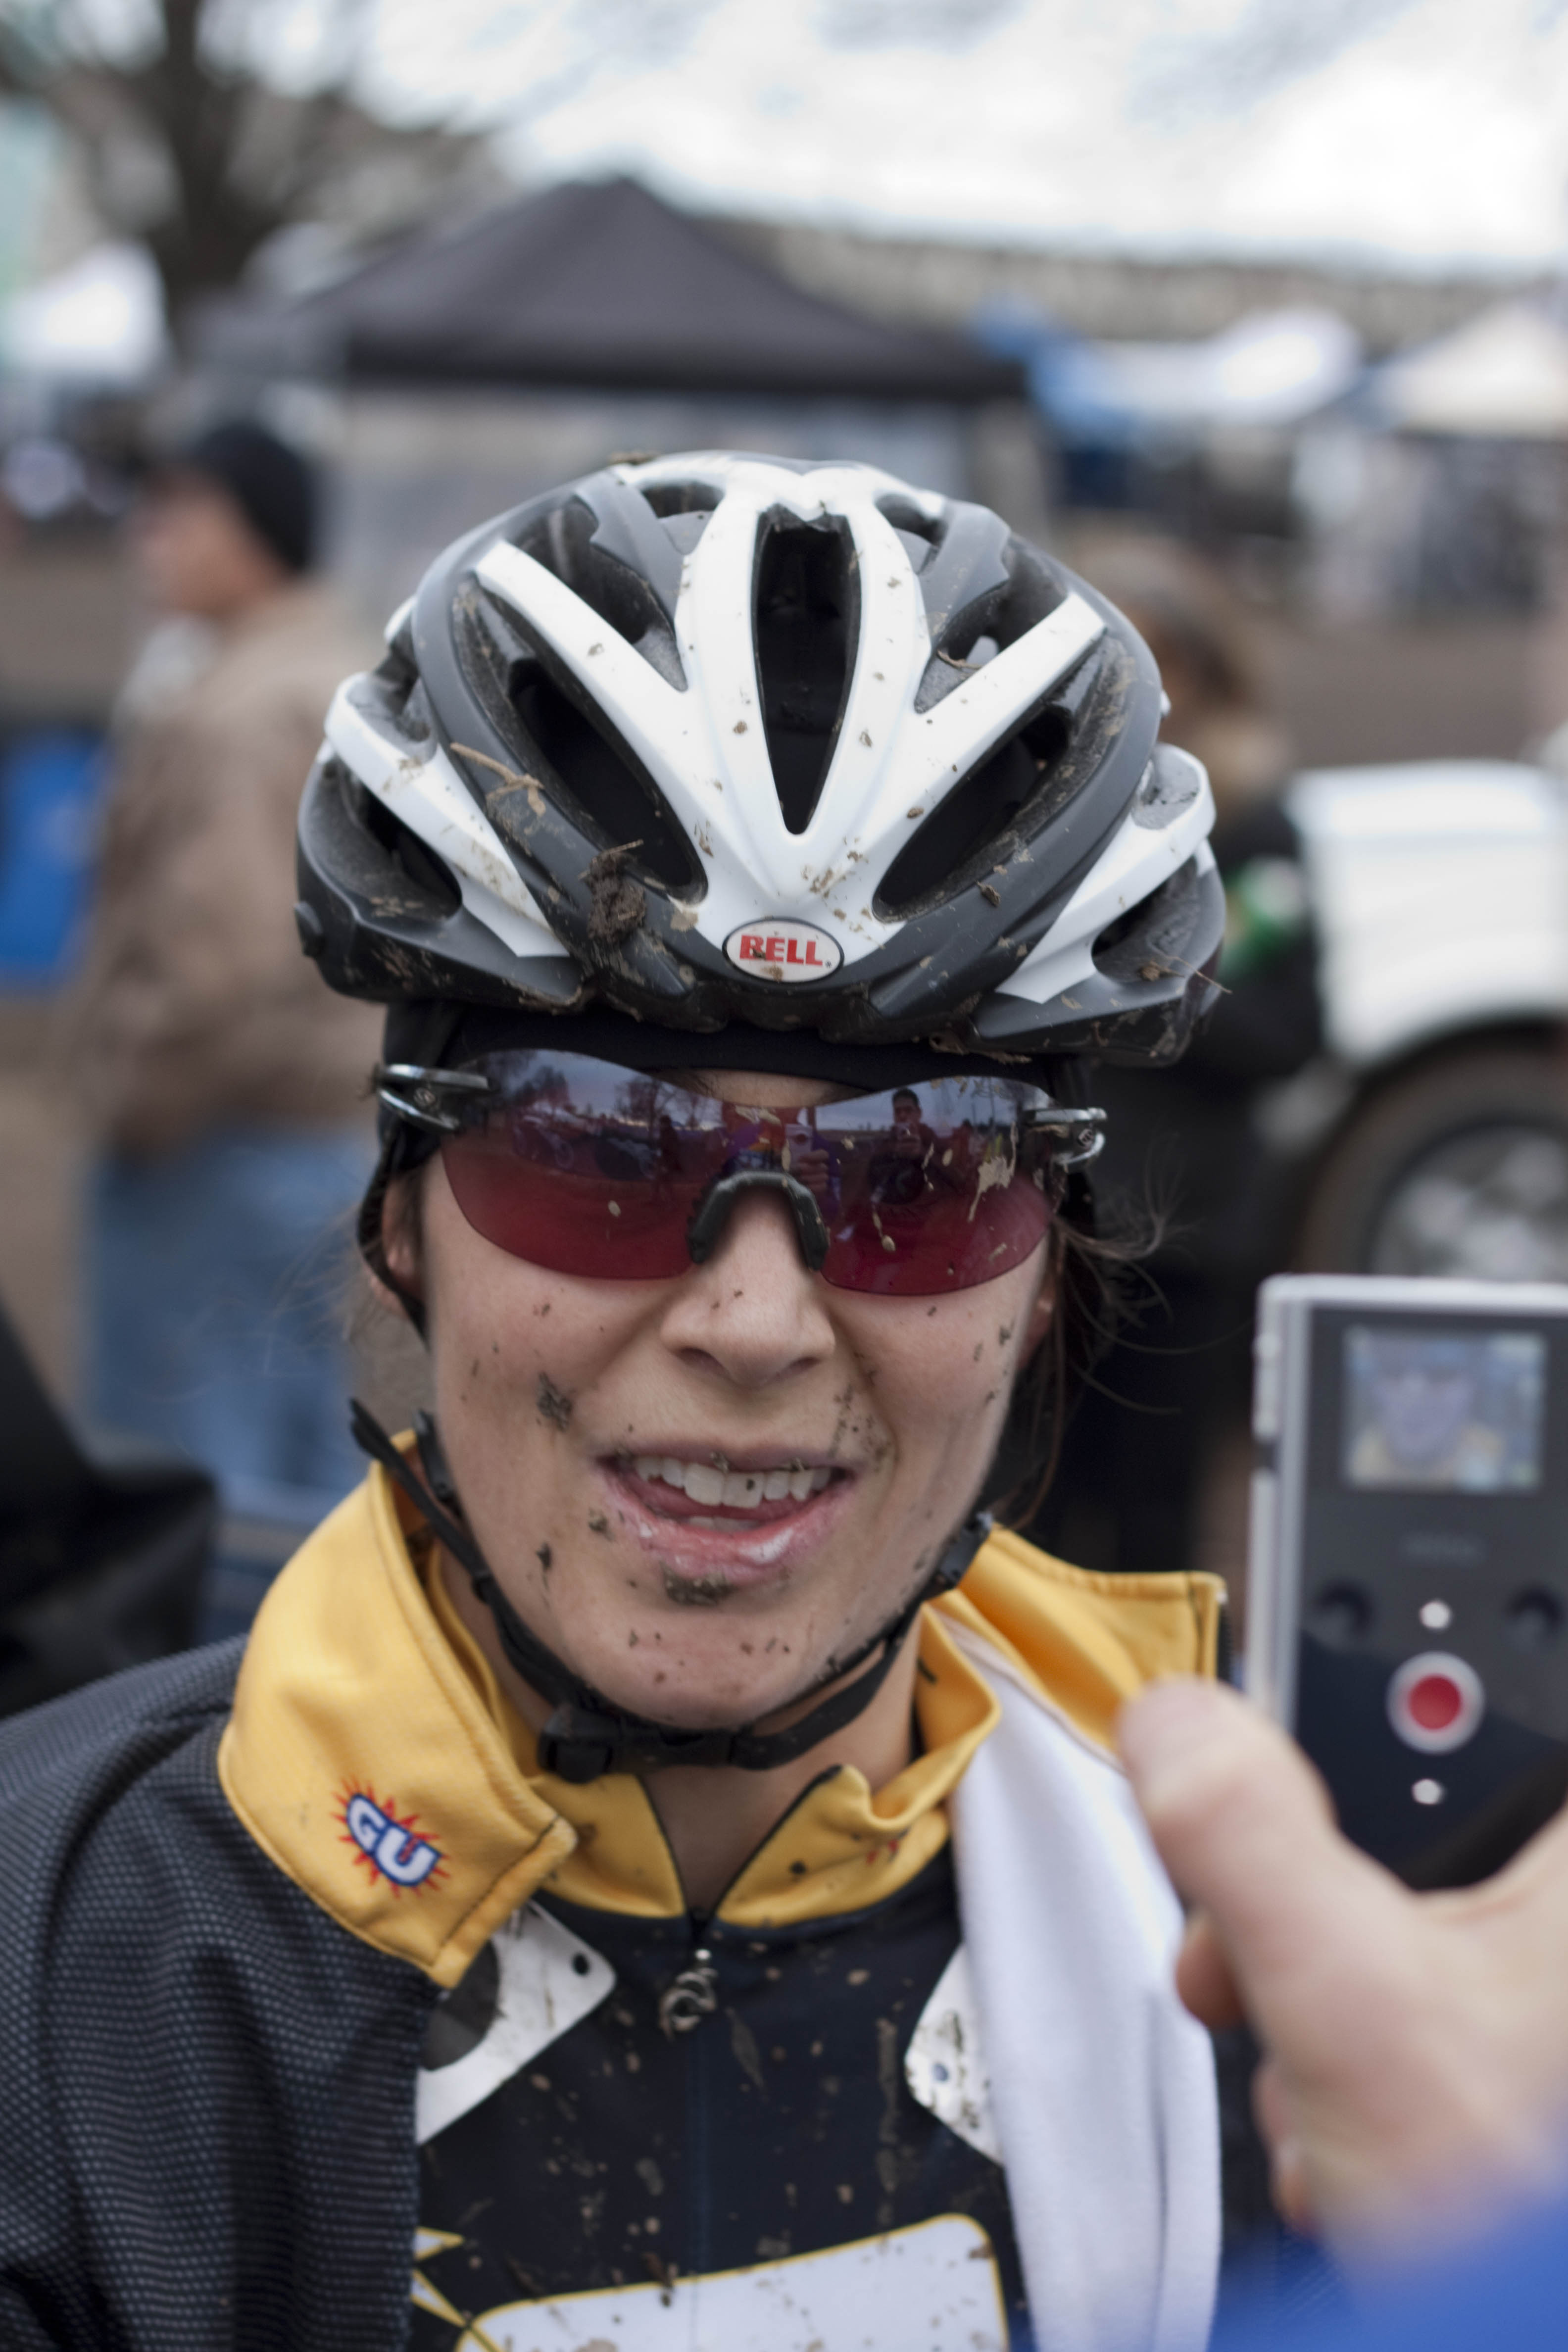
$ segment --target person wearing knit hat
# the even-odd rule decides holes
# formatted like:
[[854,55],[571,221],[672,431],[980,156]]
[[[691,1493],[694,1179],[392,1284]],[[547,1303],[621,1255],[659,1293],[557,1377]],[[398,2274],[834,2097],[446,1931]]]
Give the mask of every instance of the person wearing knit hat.
[[161,471],[165,486],[191,478],[226,493],[248,527],[289,573],[310,571],[316,556],[320,492],[315,468],[299,451],[263,426],[250,420],[234,420],[213,426],[182,444]]
[[339,1493],[358,1477],[337,1402],[343,1379],[324,1243],[356,1197],[370,1142],[361,1080],[375,1038],[369,1009],[326,998],[300,963],[292,917],[294,814],[334,684],[367,649],[314,565],[321,499],[311,463],[259,424],[233,419],[187,439],[152,468],[132,525],[134,562],[154,623],[121,695],[113,734],[114,771],[87,964],[76,1004],[77,1066],[97,1156],[89,1188],[85,1261],[85,1405],[94,1419],[193,1454],[218,1475],[231,1504],[258,1485]]
[[247,419],[219,424],[177,445],[151,466],[137,523],[137,553],[152,602],[167,613],[218,621],[262,604],[314,567],[321,499],[316,471],[308,459],[268,430]]

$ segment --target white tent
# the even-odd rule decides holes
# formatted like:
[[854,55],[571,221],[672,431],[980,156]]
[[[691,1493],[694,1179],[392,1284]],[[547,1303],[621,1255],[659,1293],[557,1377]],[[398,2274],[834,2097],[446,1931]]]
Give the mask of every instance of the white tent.
[[1537,310],[1512,301],[1489,310],[1453,333],[1385,366],[1377,377],[1376,394],[1384,418],[1397,429],[1416,433],[1496,438],[1544,440],[1568,438],[1568,332]]
[[1169,424],[1205,425],[1283,425],[1296,423],[1341,395],[1353,382],[1361,367],[1361,345],[1353,330],[1337,315],[1319,309],[1288,309],[1249,313],[1214,338],[1189,342],[1101,344],[1098,350],[1110,373],[1112,398],[1128,408]]

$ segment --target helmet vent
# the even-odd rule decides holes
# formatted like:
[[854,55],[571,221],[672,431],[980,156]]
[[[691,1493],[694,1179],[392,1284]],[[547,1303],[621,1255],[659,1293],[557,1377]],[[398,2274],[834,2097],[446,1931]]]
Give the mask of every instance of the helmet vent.
[[[904,541],[917,572],[941,541],[940,522],[927,515],[913,499],[895,496],[879,499],[877,502],[878,509]],[[920,543],[918,549],[909,544],[911,541]]]
[[665,522],[675,517],[707,515],[717,509],[722,494],[718,483],[689,479],[680,483],[637,483],[637,488],[657,518]]
[[757,544],[754,577],[754,632],[764,735],[781,812],[791,833],[804,833],[816,809],[838,739],[858,635],[858,596],[850,538],[840,522],[804,524],[794,516],[777,509],[763,520]]
[[432,730],[429,699],[416,665],[400,644],[390,647],[378,667],[355,683],[355,697],[413,745],[429,741]]
[[643,497],[605,474],[583,486],[578,498],[519,536],[516,544],[554,573],[672,686],[684,692],[686,682],[672,625],[680,586],[684,552],[653,514]]
[[1190,859],[1145,898],[1120,915],[1095,938],[1091,952],[1096,968],[1121,987],[1194,970],[1184,951],[1190,949],[1193,908],[1201,883],[1195,860]]
[[552,794],[564,803],[585,833],[605,849],[637,843],[631,870],[678,894],[688,895],[705,887],[694,856],[659,794],[621,746],[603,732],[537,662],[524,659],[511,665],[509,699],[526,734],[560,782]]
[[1003,835],[1019,830],[1019,822],[1035,804],[1050,797],[1052,776],[1068,744],[1071,724],[1068,711],[1048,702],[1022,728],[959,782],[909,840],[886,873],[875,901],[878,914],[901,919],[952,896],[979,877]]
[[[385,866],[375,872],[366,868],[351,876],[362,895],[371,898],[380,918],[442,923],[456,914],[463,905],[460,889],[452,870],[379,799],[333,761],[327,781],[337,783],[358,823],[343,831],[344,845],[362,843],[366,835],[384,853]],[[363,864],[363,850],[360,858],[344,861],[347,865]]]

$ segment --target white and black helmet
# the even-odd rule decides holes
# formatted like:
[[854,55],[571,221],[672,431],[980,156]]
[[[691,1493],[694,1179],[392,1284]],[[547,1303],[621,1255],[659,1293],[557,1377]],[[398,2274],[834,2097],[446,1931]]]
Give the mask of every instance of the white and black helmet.
[[845,1045],[927,1042],[964,1054],[1160,1062],[1176,1057],[1210,1000],[1225,904],[1206,838],[1214,809],[1201,766],[1157,740],[1162,692],[1152,656],[1113,607],[987,509],[912,488],[869,466],[700,453],[610,466],[483,525],[443,554],[389,626],[386,660],[338,692],[300,814],[299,918],[303,943],[335,989],[395,1005],[421,1001],[542,1012],[618,1011],[672,1030],[805,1029]]

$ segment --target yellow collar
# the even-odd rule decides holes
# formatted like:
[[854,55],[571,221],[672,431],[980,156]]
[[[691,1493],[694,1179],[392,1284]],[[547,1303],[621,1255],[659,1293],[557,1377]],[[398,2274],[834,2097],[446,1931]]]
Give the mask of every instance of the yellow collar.
[[[736,1926],[776,1926],[844,1912],[883,1899],[920,1871],[946,1841],[944,1801],[998,1716],[998,1706],[988,1686],[928,1612],[921,1627],[915,1708],[923,1753],[875,1792],[856,1768],[837,1767],[813,1782],[737,1874],[715,1908],[719,1916]],[[506,1736],[521,1776],[576,1831],[576,1848],[550,1875],[550,1887],[569,1901],[643,1916],[680,1915],[688,1906],[673,1857],[642,1780],[624,1772],[576,1786],[540,1770],[534,1736],[503,1695],[484,1656],[453,1608],[439,1574],[426,1570],[422,1580],[438,1623]]]
[[[644,1916],[676,1916],[687,1908],[673,1861],[640,1781],[619,1774],[579,1789],[539,1771],[532,1740],[440,1589],[428,1590],[411,1554],[398,1499],[379,1465],[307,1543],[269,1590],[246,1654],[217,1764],[231,1805],[275,1864],[347,1930],[452,1986],[500,1923],[545,1882],[565,1899]],[[830,1771],[810,1787],[738,1874],[718,1908],[737,1926],[778,1924],[853,1909],[891,1895],[939,1852],[947,1833],[944,1802],[998,1713],[988,1685],[950,1639],[943,1615],[975,1630],[1085,1734],[1104,1742],[1121,1700],[1157,1672],[1212,1669],[1219,1589],[1214,1579],[1085,1577],[1005,1534],[984,1546],[960,1590],[923,1613],[917,1706],[924,1753],[878,1791],[850,1767]]]

